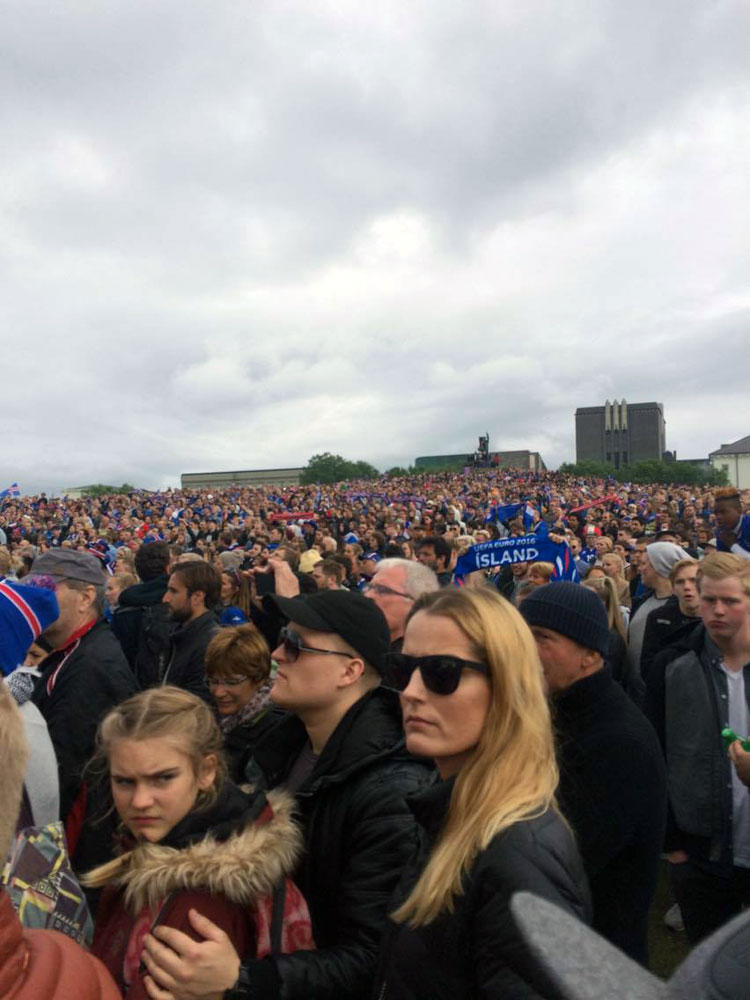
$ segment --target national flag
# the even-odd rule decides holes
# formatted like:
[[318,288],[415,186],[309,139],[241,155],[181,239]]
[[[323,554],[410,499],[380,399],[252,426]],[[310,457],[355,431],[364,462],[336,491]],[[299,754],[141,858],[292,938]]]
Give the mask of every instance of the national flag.
[[7,488],[1,491],[0,492],[0,498],[13,497],[20,497],[21,493],[18,483],[13,483]]
[[530,504],[526,503],[523,513],[523,518],[524,530],[528,531],[532,530],[536,514],[534,507]]

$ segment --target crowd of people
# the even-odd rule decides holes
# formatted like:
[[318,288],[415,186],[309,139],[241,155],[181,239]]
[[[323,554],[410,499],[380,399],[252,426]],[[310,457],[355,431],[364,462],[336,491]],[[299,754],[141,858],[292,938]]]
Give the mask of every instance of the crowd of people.
[[[675,905],[666,918],[695,945],[750,904],[750,549],[750,495],[734,489],[629,485],[556,473],[477,469],[326,485],[129,493],[85,498],[13,497],[0,500],[0,734],[7,766],[1,778],[0,856],[10,857],[0,898],[0,996],[57,996],[74,980],[79,996],[142,1000],[371,998],[551,998],[559,996],[512,915],[513,894],[530,891],[586,924],[640,965],[648,966],[648,920],[661,867],[666,862]],[[44,873],[45,908],[35,918],[20,840],[68,865],[67,891]]]

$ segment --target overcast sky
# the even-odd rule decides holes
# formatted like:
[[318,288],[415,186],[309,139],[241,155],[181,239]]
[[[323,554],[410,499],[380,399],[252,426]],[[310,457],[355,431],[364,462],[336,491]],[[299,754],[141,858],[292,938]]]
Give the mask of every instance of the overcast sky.
[[491,448],[538,449],[549,467],[574,458],[574,409],[615,399],[664,402],[668,447],[693,458],[750,432],[750,7],[745,0],[516,0],[428,2],[323,0],[291,2],[144,0],[5,0],[0,39],[0,321],[2,330],[0,488],[17,479],[25,493],[99,481],[154,487],[178,484],[180,472],[298,465],[325,449],[384,468],[426,454],[473,451],[478,434],[489,430]]

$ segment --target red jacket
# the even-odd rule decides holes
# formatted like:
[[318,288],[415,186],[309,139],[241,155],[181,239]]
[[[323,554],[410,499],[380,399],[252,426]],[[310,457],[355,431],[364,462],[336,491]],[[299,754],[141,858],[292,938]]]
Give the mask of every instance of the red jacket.
[[[188,910],[193,907],[223,929],[242,959],[260,957],[268,953],[267,917],[274,888],[292,872],[301,848],[301,835],[292,817],[293,800],[284,793],[270,793],[271,802],[256,820],[220,842],[209,833],[201,840],[180,849],[143,841],[114,863],[95,870],[86,878],[86,885],[106,885],[98,908],[92,952],[106,965],[127,1000],[149,1000],[142,980],[146,969],[140,965],[143,939],[156,923],[176,928],[201,941],[189,923]],[[289,950],[313,947],[309,915],[298,890],[289,884],[284,921],[285,941],[291,943]]]
[[59,932],[50,930],[24,930],[6,893],[0,889],[0,996],[5,1000],[121,1000],[121,995],[104,966],[75,942]]

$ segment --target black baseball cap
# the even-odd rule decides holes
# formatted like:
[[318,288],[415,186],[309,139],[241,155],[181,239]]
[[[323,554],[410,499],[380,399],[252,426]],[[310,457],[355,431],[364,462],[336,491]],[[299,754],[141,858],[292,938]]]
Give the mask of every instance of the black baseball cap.
[[288,598],[275,595],[270,597],[284,617],[296,624],[315,631],[334,633],[342,638],[374,668],[382,675],[385,657],[390,647],[390,631],[384,615],[374,601],[357,592],[342,590],[329,590]]

